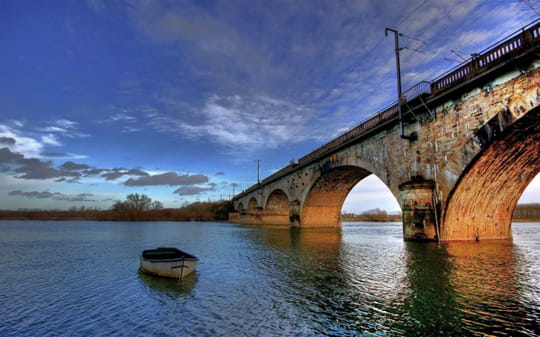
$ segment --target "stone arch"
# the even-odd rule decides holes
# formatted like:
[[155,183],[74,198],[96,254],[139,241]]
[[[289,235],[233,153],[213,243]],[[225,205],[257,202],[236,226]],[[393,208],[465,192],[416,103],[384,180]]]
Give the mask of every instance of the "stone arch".
[[248,209],[255,209],[259,208],[258,202],[257,201],[255,197],[253,197],[249,200],[248,205]]
[[243,206],[242,202],[239,202],[236,208],[236,210],[240,212],[244,210],[244,206]]
[[301,211],[300,220],[301,227],[336,227],[340,225],[340,215],[343,203],[350,191],[358,182],[371,174],[371,172],[356,166],[342,166],[323,171],[312,185],[304,200]]
[[495,132],[487,139],[491,141],[482,143],[482,149],[466,168],[448,197],[446,207],[443,211],[443,219],[441,229],[441,240],[447,241],[452,240],[506,239],[512,238],[511,226],[512,214],[523,191],[540,171],[540,108],[536,107],[518,120],[504,127],[497,125],[488,129]]
[[289,209],[289,198],[286,193],[282,190],[280,189],[276,189],[268,196],[264,209],[269,211],[271,210],[288,211]]

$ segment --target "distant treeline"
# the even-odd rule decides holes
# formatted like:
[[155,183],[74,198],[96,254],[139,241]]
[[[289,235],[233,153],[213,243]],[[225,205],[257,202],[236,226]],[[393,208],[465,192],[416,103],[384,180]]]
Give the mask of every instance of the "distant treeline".
[[349,213],[342,213],[342,221],[356,221],[377,222],[382,222],[401,221],[401,213],[395,213],[390,214],[384,210],[378,208],[365,211],[359,214]]
[[[390,214],[383,210],[377,208],[375,209],[368,210],[359,214],[347,213],[342,213],[342,221],[365,221],[369,222],[388,221],[401,221],[401,214]],[[513,214],[513,221],[529,221],[533,222],[540,221],[540,203],[533,203],[529,204],[518,204]]]
[[[159,201],[153,201],[145,195],[129,194],[125,201],[117,201],[110,209],[104,210],[93,208],[87,208],[83,206],[78,208],[74,207],[68,210],[46,210],[34,209],[0,210],[0,220],[86,220],[109,221],[227,221],[228,213],[233,211],[233,206],[231,201],[199,202],[191,203],[179,208],[163,208]],[[401,221],[401,213],[389,213],[383,210],[376,208],[358,214],[348,213],[342,213],[342,221],[364,221],[368,222],[389,221]],[[518,204],[513,215],[513,221],[540,221],[540,203]]]
[[228,201],[204,202],[195,202],[179,208],[163,208],[161,203],[157,201],[153,201],[143,194],[129,194],[125,201],[117,201],[109,210],[103,210],[92,208],[81,207],[77,208],[74,207],[68,210],[41,210],[31,209],[9,210],[0,210],[0,219],[5,220],[86,220],[109,221],[224,221],[228,219],[228,214],[233,208],[232,203]]
[[513,214],[513,221],[529,221],[533,222],[540,221],[540,203],[531,203],[529,204],[518,204]]

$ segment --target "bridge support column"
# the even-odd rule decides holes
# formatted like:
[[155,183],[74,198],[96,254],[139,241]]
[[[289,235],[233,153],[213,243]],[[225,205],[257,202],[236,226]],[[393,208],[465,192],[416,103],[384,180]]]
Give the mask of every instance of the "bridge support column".
[[415,180],[404,183],[399,186],[402,210],[403,232],[404,240],[409,241],[437,241],[437,231],[434,207],[433,202],[433,193],[435,182],[428,180]]
[[300,203],[298,200],[294,200],[289,203],[289,223],[290,227],[300,227]]

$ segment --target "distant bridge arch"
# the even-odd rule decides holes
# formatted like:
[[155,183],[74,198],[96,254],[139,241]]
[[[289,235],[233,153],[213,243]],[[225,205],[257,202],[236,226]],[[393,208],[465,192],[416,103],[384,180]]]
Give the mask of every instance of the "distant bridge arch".
[[273,211],[278,210],[282,211],[284,210],[288,212],[289,208],[289,198],[285,192],[281,189],[276,189],[272,192],[271,192],[266,201],[264,209],[269,211]]
[[248,209],[250,210],[259,208],[259,204],[256,198],[254,197],[253,197],[249,200],[248,205]]
[[322,226],[330,224],[339,224],[342,207],[347,196],[353,187],[363,179],[372,173],[357,166],[338,166],[340,167],[330,168],[320,174],[307,191],[302,208],[301,217],[301,222],[304,227]]

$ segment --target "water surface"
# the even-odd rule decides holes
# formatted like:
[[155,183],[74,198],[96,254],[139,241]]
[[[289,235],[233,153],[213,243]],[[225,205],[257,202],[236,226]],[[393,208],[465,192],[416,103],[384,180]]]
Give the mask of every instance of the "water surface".
[[[0,221],[0,336],[346,336],[454,336],[458,335],[535,336],[540,333],[540,223],[519,223],[513,225],[514,241],[435,244],[403,242],[400,223],[345,223],[341,230],[297,230],[243,227],[224,223],[195,223],[153,222],[148,223]],[[196,272],[181,282],[138,274],[138,255],[141,250],[159,246],[176,246],[201,258]]]

